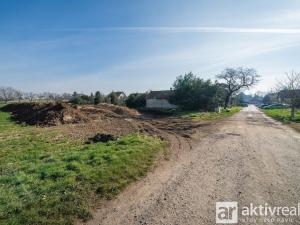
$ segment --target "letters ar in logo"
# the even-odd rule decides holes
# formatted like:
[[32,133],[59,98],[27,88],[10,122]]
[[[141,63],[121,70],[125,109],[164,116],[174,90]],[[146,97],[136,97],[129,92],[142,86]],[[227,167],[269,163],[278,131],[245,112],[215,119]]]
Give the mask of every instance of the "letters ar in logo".
[[216,223],[221,224],[233,224],[238,223],[238,203],[236,202],[216,202]]

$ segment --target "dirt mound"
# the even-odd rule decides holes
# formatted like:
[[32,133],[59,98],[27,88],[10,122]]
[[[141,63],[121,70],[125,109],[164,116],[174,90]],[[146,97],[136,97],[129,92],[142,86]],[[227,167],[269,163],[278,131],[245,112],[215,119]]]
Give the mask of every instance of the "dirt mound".
[[93,119],[97,119],[102,116],[107,117],[117,118],[121,118],[122,116],[112,111],[102,108],[97,108],[94,106],[84,106],[80,108],[81,112],[82,112],[88,116],[88,117]]
[[[120,137],[135,133],[140,133],[161,138],[172,142],[177,141],[179,146],[183,145],[182,139],[186,139],[187,144],[197,128],[205,124],[197,123],[191,120],[173,117],[152,118],[140,116],[136,110],[125,107],[108,104],[75,106],[64,103],[20,103],[18,104],[9,104],[0,110],[12,113],[12,118],[20,123],[43,126],[50,130],[58,130],[68,134],[76,140],[80,139],[84,141],[94,142],[101,141],[111,138],[111,137],[95,134],[108,134],[114,137]],[[64,126],[57,126],[55,125],[63,125]]]
[[97,106],[90,105],[82,106],[76,106],[72,107],[71,105],[64,103],[16,103],[10,104],[0,110],[12,113],[12,118],[20,123],[25,123],[29,125],[52,126],[62,124],[72,124],[81,122],[98,121],[102,121],[104,126],[108,122],[108,118],[116,119],[119,118],[136,118],[139,114],[136,110],[130,109],[126,107],[121,106],[117,106],[109,104],[101,104]]
[[10,104],[0,109],[3,111],[12,113],[12,119],[13,119],[20,123],[25,123],[29,125],[51,126],[54,125],[74,123],[84,122],[88,121],[88,118],[78,110],[74,108],[67,104],[57,103],[18,103]]
[[118,106],[110,104],[103,103],[99,105],[98,108],[105,110],[110,111],[122,116],[132,117],[136,117],[140,115],[138,111],[133,109],[127,108],[129,107]]

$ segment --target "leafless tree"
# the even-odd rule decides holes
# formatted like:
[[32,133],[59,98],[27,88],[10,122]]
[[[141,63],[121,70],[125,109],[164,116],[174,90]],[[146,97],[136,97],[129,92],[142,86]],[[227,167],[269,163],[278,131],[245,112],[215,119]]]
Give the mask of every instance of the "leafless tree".
[[258,83],[260,77],[257,73],[255,69],[249,68],[245,68],[239,67],[241,68],[227,68],[220,74],[216,76],[221,82],[225,90],[225,103],[224,108],[226,109],[228,106],[232,95],[244,88],[248,89]]
[[23,96],[23,92],[19,90],[15,90],[15,98],[20,102],[22,100]]
[[38,98],[46,100],[57,101],[70,100],[72,97],[72,95],[68,93],[59,94],[55,93],[47,92],[43,92],[38,95]]
[[280,102],[279,93],[281,89],[282,88],[278,87],[278,85],[276,85],[270,89],[269,94],[269,95],[273,97],[272,101],[273,103],[276,102]]
[[276,87],[271,88],[265,95],[263,99],[263,103],[266,104],[270,104],[280,102],[279,93],[279,91],[281,90],[277,89],[277,85]]
[[63,93],[61,96],[62,100],[67,100],[68,101],[72,99],[72,95],[68,93]]
[[291,106],[291,120],[294,120],[295,118],[295,114],[296,108],[299,103],[300,99],[300,73],[298,73],[294,71],[291,71],[286,73],[286,77],[284,81],[278,82],[277,87],[279,87],[281,91],[279,93],[280,98],[287,103],[289,103]]
[[44,92],[42,93],[40,93],[36,96],[40,99],[45,99],[45,100],[49,99],[49,95],[52,93]]
[[35,99],[37,95],[36,94],[32,92],[27,92],[29,93],[25,93],[25,98],[29,100],[31,102]]
[[56,101],[58,97],[59,96],[55,93],[50,93],[49,96],[49,100]]
[[16,91],[11,87],[0,87],[0,99],[4,100],[7,104],[8,101],[14,100]]

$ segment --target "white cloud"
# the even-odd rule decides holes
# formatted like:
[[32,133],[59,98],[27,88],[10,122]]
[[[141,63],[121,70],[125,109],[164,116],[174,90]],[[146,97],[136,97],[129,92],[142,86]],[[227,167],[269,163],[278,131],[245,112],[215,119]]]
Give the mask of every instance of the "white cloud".
[[[88,93],[99,89],[107,93],[112,90],[123,90],[128,92],[135,91],[145,91],[149,89],[164,89],[169,88],[176,76],[186,72],[192,71],[207,78],[214,79],[214,75],[228,66],[251,66],[255,67],[260,71],[264,69],[264,65],[253,63],[249,58],[272,52],[279,51],[290,48],[296,47],[300,45],[297,36],[293,36],[293,38],[261,39],[255,40],[249,39],[248,41],[242,40],[237,40],[229,42],[221,41],[213,44],[208,42],[206,45],[190,46],[183,50],[171,51],[166,54],[158,54],[120,64],[116,64],[103,70],[90,74],[78,74],[74,77],[47,82],[47,87],[45,87],[45,83],[40,85],[45,89],[50,89],[55,87],[57,91],[62,90],[71,91],[74,89]],[[272,84],[268,75],[262,81],[259,88],[266,91]],[[269,71],[261,71],[271,74],[279,68]],[[243,64],[243,62],[249,62],[249,64]]]
[[188,32],[203,33],[258,33],[281,34],[300,34],[300,28],[293,28],[289,29],[279,28],[255,28],[233,27],[177,27],[173,26],[155,27],[150,27],[143,26],[141,27],[120,27],[98,28],[81,28],[75,29],[77,28],[71,29],[56,29],[52,31],[98,31],[102,32],[107,31],[123,31],[146,32],[185,32],[190,33]]
[[267,21],[279,24],[280,25],[284,24],[289,25],[298,25],[299,27],[300,17],[300,9],[296,9],[292,10],[290,9],[288,10],[282,10],[276,14],[277,15],[271,17],[266,20]]
[[131,31],[143,31],[174,32],[200,32],[221,33],[268,33],[277,34],[275,33],[282,34],[300,34],[300,27],[299,29],[295,29],[267,28],[246,28],[224,27],[122,27],[120,28],[108,28],[108,30]]

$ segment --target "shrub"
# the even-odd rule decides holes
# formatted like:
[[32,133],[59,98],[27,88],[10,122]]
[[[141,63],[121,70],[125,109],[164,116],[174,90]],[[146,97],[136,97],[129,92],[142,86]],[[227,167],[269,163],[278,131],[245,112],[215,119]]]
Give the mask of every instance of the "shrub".
[[106,96],[106,100],[104,100],[108,103],[116,105],[120,104],[120,103],[117,96],[115,92],[112,92]]
[[207,110],[212,110],[218,105],[221,98],[222,93],[221,88],[217,83],[212,83],[211,80],[204,80],[197,77],[191,73],[179,76],[173,85],[174,94],[170,98],[170,102],[177,105],[181,106],[184,110],[200,110],[198,109]]
[[105,96],[98,91],[95,93],[94,102],[95,106],[96,105],[100,103],[103,103],[105,99]]
[[132,93],[134,94],[130,94],[125,101],[126,106],[132,108],[142,108],[146,106],[146,94],[144,93]]
[[93,103],[93,98],[91,96],[85,95],[78,95],[74,97],[69,101],[69,102],[73,104],[79,105],[84,104],[89,104]]

